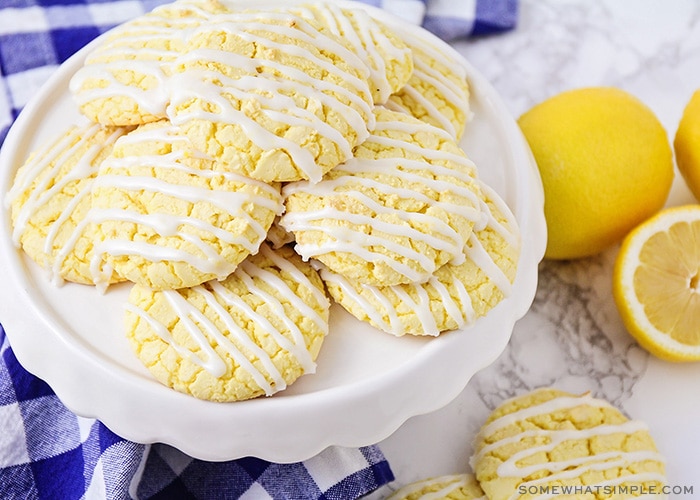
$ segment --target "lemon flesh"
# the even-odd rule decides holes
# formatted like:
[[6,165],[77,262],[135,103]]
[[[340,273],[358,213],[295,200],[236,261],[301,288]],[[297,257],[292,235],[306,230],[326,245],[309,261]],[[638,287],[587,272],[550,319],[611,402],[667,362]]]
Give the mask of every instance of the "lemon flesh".
[[541,175],[545,196],[545,218],[547,223],[548,241],[545,257],[553,259],[573,259],[597,254],[620,240],[632,229],[662,208],[666,201],[673,179],[673,164],[672,151],[666,132],[652,111],[635,97],[619,89],[604,87],[591,87],[561,93],[535,106],[519,118],[518,123],[529,144]]
[[673,361],[691,361],[700,360],[700,206],[689,206],[664,210],[629,234],[623,243],[615,265],[613,289],[615,300],[626,328],[648,351],[661,358]]

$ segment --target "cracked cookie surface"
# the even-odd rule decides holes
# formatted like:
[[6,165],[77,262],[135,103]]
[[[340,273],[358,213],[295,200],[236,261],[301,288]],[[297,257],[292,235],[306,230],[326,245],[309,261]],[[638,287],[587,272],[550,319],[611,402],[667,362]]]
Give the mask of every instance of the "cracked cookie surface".
[[[94,284],[94,279],[90,266],[93,256],[94,227],[87,218],[91,207],[91,189],[101,163],[110,153],[116,140],[130,129],[119,127],[104,127],[98,124],[89,123],[69,127],[65,133],[53,142],[37,149],[18,170],[11,189],[7,195],[13,226],[13,239],[31,259],[50,272],[52,279],[58,282],[64,280],[85,284]],[[103,278],[108,284],[120,280],[115,274],[108,272]]]
[[71,79],[70,90],[82,113],[94,122],[110,125],[136,125],[159,120],[166,117],[165,110],[169,100],[167,81],[171,73],[171,66],[179,54],[184,50],[188,33],[214,13],[227,11],[223,5],[213,0],[200,1],[181,0],[157,8],[117,27],[104,36],[86,57],[84,64]]
[[186,50],[174,65],[171,80],[171,101],[166,111],[169,119],[189,136],[196,148],[227,163],[232,170],[265,181],[320,180],[323,174],[352,156],[352,149],[366,138],[373,127],[372,98],[368,85],[369,69],[341,40],[320,30],[314,22],[288,12],[267,12],[243,11],[213,18],[189,37]]
[[[606,401],[585,394],[578,396],[554,389],[543,388],[507,401],[497,407],[476,436],[472,467],[481,486],[489,497],[496,500],[537,498],[544,494],[563,494],[568,487],[571,497],[584,499],[615,498],[632,498],[654,489],[659,492],[666,481],[664,459],[658,452],[647,426],[642,422],[629,419]],[[629,495],[619,493],[624,489]]]
[[407,83],[413,72],[413,58],[411,49],[390,29],[384,24],[370,16],[365,10],[353,8],[341,8],[331,3],[318,3],[314,4],[305,4],[289,10],[317,23],[322,31],[327,31],[346,42],[351,49],[369,67],[369,85],[375,105],[385,103],[392,94],[397,92]]
[[481,213],[485,215],[485,221],[475,229],[464,248],[464,261],[459,264],[446,264],[440,268],[424,283],[412,283],[389,286],[374,286],[362,284],[325,269],[320,270],[331,297],[357,318],[368,322],[382,331],[398,336],[407,334],[436,336],[444,331],[456,329],[471,324],[478,318],[486,314],[509,294],[515,277],[520,246],[520,237],[516,222],[505,204],[497,194],[482,184],[484,198]]
[[286,211],[279,223],[286,229],[294,233],[297,251],[306,259],[317,258],[333,271],[357,282],[380,286],[426,281],[436,269],[450,261],[464,261],[463,248],[471,233],[475,222],[480,219],[480,189],[475,166],[447,133],[407,115],[376,107],[376,127],[371,136],[356,149],[354,157],[331,171],[317,184],[300,182],[286,185],[283,190]]
[[125,320],[127,336],[138,358],[162,384],[200,399],[225,402],[244,400],[281,391],[303,374],[315,372],[315,362],[328,330],[329,303],[317,273],[287,246],[274,251],[264,243],[259,253],[246,259],[230,277],[222,281],[211,281],[199,286],[177,290],[156,291],[136,285],[130,294]]
[[386,106],[397,111],[402,111],[441,128],[450,133],[456,140],[460,140],[471,116],[470,105],[470,89],[465,70],[455,55],[443,48],[439,48],[427,40],[416,38],[410,33],[401,33],[402,38],[412,50],[414,62],[414,70],[407,84],[389,98]]
[[464,473],[460,474],[455,474],[439,476],[417,481],[402,487],[387,498],[386,500],[427,500],[431,499],[448,500],[486,500],[486,497],[478,484],[473,474]]
[[246,256],[257,251],[281,206],[280,186],[261,182],[229,171],[219,162],[196,151],[187,137],[165,120],[140,126],[117,141],[111,153],[101,165],[92,190],[92,219],[96,225],[95,259],[105,262],[104,269],[112,269],[125,279],[155,289],[175,289],[197,285],[209,280],[226,278]]

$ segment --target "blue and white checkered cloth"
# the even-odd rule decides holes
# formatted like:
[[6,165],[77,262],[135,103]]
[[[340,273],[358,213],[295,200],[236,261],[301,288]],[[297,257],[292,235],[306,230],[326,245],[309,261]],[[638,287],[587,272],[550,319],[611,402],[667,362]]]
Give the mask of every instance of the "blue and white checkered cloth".
[[[255,458],[247,458],[221,463],[199,461],[163,444],[143,445],[128,441],[114,434],[98,421],[76,416],[64,407],[47,384],[24,370],[15,357],[4,332],[0,325],[0,499],[146,498],[163,499],[275,498],[294,499],[356,499],[393,480],[392,470],[377,446],[370,446],[358,449],[333,447],[302,463],[279,465]],[[91,40],[115,25],[146,12],[169,0],[0,0],[0,146],[18,113],[60,64]],[[425,27],[445,40],[504,31],[514,27],[517,15],[517,0],[362,0]]]
[[130,498],[171,500],[176,499],[330,499],[344,500],[358,498],[393,480],[393,474],[381,451],[375,446],[359,448],[331,447],[305,462],[280,465],[251,457],[225,462],[207,462],[194,459],[164,444],[144,445],[128,441],[116,435],[97,420],[79,417],[67,410],[45,382],[35,377],[22,368],[10,347],[4,332],[0,326],[0,499],[126,499]]

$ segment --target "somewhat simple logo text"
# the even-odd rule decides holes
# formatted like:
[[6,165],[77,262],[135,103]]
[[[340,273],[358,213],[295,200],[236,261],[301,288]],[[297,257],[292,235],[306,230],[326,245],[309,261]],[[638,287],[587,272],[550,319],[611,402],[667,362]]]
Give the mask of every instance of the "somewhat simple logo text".
[[559,485],[520,485],[517,492],[522,495],[603,495],[607,496],[620,495],[630,495],[634,496],[645,495],[693,495],[694,489],[692,485],[650,485]]

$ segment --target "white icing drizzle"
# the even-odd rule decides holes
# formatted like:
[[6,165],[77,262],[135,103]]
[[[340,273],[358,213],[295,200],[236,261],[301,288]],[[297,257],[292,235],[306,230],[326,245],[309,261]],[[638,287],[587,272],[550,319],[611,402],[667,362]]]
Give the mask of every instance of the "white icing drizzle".
[[[613,451],[565,460],[521,466],[517,463],[537,454],[550,452],[565,441],[574,440],[587,440],[593,437],[623,433],[629,435],[642,431],[647,431],[648,427],[642,421],[628,420],[618,424],[606,424],[584,429],[564,429],[560,430],[528,429],[483,446],[471,459],[472,467],[488,453],[507,445],[517,443],[524,439],[540,437],[547,439],[546,443],[528,448],[515,453],[497,467],[497,474],[501,477],[513,477],[521,479],[545,471],[551,473],[540,478],[523,482],[519,486],[525,488],[563,479],[576,478],[589,471],[600,471],[618,467],[623,468],[635,462],[651,461],[664,462],[663,456],[652,450],[629,451]],[[581,396],[562,396],[501,416],[483,427],[476,438],[482,439],[518,422],[541,415],[583,406],[598,408],[614,408],[608,402],[593,397],[589,392]],[[665,476],[651,472],[632,473],[613,479],[585,485],[592,488],[618,485],[624,483],[639,483],[649,481],[665,482]],[[552,498],[557,495],[545,492],[535,497],[543,499]],[[510,498],[515,499],[520,496],[517,491]]]
[[[151,13],[116,28],[105,42],[97,47],[86,59],[86,64],[75,73],[69,84],[69,89],[80,106],[94,100],[125,96],[136,102],[139,108],[155,116],[164,117],[169,98],[166,87],[167,78],[171,71],[170,66],[184,45],[188,35],[201,21],[211,15],[195,4],[183,3],[176,3],[154,9]],[[156,84],[150,89],[145,89],[133,84],[121,83],[116,75],[126,71],[131,71],[155,80]],[[105,86],[81,89],[88,80],[103,80],[109,83]],[[176,48],[170,49],[156,49],[155,44],[169,39]]]
[[[370,72],[370,86],[374,90],[375,104],[385,103],[393,91],[387,75],[387,61],[400,61],[410,56],[411,52],[407,46],[403,47],[396,46],[383,30],[381,25],[362,9],[342,9],[330,3],[315,3],[308,6],[302,6],[295,10],[304,18],[312,20],[321,20],[322,24],[333,34],[342,38],[349,43],[352,49],[362,60],[366,62]],[[315,10],[319,16],[313,15]]]
[[594,398],[589,392],[581,396],[560,397],[501,416],[483,427],[479,432],[479,437],[488,436],[493,434],[497,430],[515,423],[538,415],[550,413],[558,410],[576,407],[576,406],[585,405],[598,408],[613,408],[610,404],[603,400]]
[[[119,30],[107,44],[100,46],[71,80],[70,89],[78,103],[82,105],[97,99],[125,96],[135,101],[141,110],[159,117],[168,117],[173,124],[181,125],[195,119],[240,125],[248,139],[264,151],[282,150],[306,177],[315,182],[319,181],[324,171],[308,149],[265,128],[244,111],[235,109],[226,94],[242,101],[253,99],[262,104],[262,113],[271,120],[291,127],[304,126],[337,145],[343,160],[351,157],[353,147],[367,138],[374,119],[371,109],[372,99],[367,81],[369,70],[364,62],[347,47],[332,37],[319,32],[300,17],[280,12],[240,12],[210,13],[199,7],[187,3],[173,8],[185,17],[173,18],[170,9],[158,9],[138,22],[129,23]],[[323,72],[335,76],[337,83],[328,78],[313,77],[303,71],[269,60],[245,57],[223,50],[186,48],[192,37],[211,32],[226,32],[274,51],[289,53],[308,60]],[[310,101],[316,102],[342,116],[354,133],[345,135],[311,111],[301,107],[285,94],[295,93]],[[248,73],[239,78],[229,78],[220,72],[189,67],[182,74],[175,71],[192,61],[207,61],[243,70]],[[271,33],[303,43],[309,43],[336,54],[350,69],[344,70],[330,60],[293,43],[282,43],[269,40]],[[115,75],[132,70],[158,82],[150,89],[143,89],[136,85],[119,83]],[[192,108],[186,111],[176,109],[192,99],[201,99],[214,105],[218,112],[206,112]],[[172,50],[154,49],[155,44],[161,39],[170,39],[174,44]],[[109,85],[80,90],[87,80],[105,80]],[[257,73],[260,66],[269,67],[274,74]]]
[[[242,128],[247,138],[264,151],[283,149],[296,166],[313,182],[318,182],[324,173],[309,150],[261,126],[255,118],[234,107],[225,93],[240,101],[255,100],[261,103],[261,112],[274,121],[290,126],[304,126],[315,131],[337,145],[345,158],[349,158],[355,145],[366,138],[375,118],[370,110],[372,101],[366,78],[368,71],[363,62],[347,48],[332,38],[319,32],[300,17],[287,13],[240,13],[212,16],[211,23],[193,32],[192,36],[214,32],[224,32],[259,45],[306,59],[322,71],[335,76],[337,83],[328,78],[313,77],[303,71],[278,62],[260,58],[251,58],[221,50],[194,48],[176,60],[176,67],[184,70],[171,78],[169,85],[171,102],[166,111],[171,121],[178,126],[195,119],[235,124]],[[333,109],[346,120],[355,133],[353,141],[310,111],[300,107],[286,94],[291,92]],[[324,57],[294,43],[279,43],[269,39],[270,32],[301,43],[309,43],[335,53],[358,74],[344,70]],[[194,109],[177,109],[193,99],[201,99],[214,105],[215,111],[210,112]],[[228,77],[222,71],[214,71],[206,67],[206,62],[235,68],[245,74],[237,78]],[[258,73],[259,67],[267,67],[274,71]],[[201,67],[190,63],[194,61],[204,62]]]
[[[402,38],[413,51],[414,70],[411,80],[400,90],[425,109],[427,115],[438,123],[456,139],[459,134],[454,123],[432,102],[420,91],[414,86],[421,82],[433,87],[446,102],[448,106],[456,109],[467,118],[470,116],[469,99],[468,90],[466,86],[466,71],[459,62],[444,51],[435,46],[425,39],[419,38],[412,32],[399,28],[398,32]],[[410,113],[397,99],[390,99],[387,104],[388,109]],[[462,85],[445,76],[439,67],[448,68],[457,80],[463,81]],[[429,63],[432,59],[439,64],[434,66]]]
[[[504,223],[496,223],[495,219],[491,218],[487,218],[487,226],[494,231],[510,245],[515,248],[519,248],[521,243],[519,227],[514,215],[508,206],[505,202],[492,187],[481,181],[480,187],[485,199],[487,199],[495,206],[497,211],[504,219]],[[482,204],[482,210],[489,211],[488,205],[484,208]]]
[[[195,307],[178,292],[174,290],[167,290],[162,292],[191,336],[201,348],[205,348],[208,355],[208,362],[200,365],[214,377],[220,377],[226,374],[227,368],[227,362],[214,349],[211,345],[211,341],[206,337],[205,332],[209,334],[213,341],[230,355],[234,362],[250,373],[255,382],[267,393],[272,389],[262,373],[257,369],[246,355],[201,311]],[[201,324],[205,328],[204,332],[198,327],[197,323]],[[196,293],[202,293],[200,289],[195,288]],[[196,323],[192,319],[198,322]]]
[[[82,235],[87,225],[85,220],[78,222],[72,232],[60,247],[55,248],[58,233],[63,225],[68,222],[77,207],[90,193],[99,165],[95,160],[107,147],[111,147],[128,129],[116,128],[101,142],[87,146],[103,128],[98,123],[74,128],[44,151],[40,151],[27,161],[21,174],[15,181],[6,198],[6,205],[10,204],[29,189],[33,189],[16,215],[12,236],[14,243],[18,246],[30,220],[45,206],[65,189],[71,183],[82,182],[80,189],[62,209],[59,215],[48,228],[42,251],[49,257],[45,265],[50,266],[50,279],[56,285],[62,284],[61,269],[66,259],[74,249],[75,245]],[[59,174],[65,163],[85,148],[75,165],[59,179]],[[32,187],[33,183],[43,174],[42,180]],[[72,141],[77,141],[70,147]],[[111,273],[105,279],[110,279]]]
[[[456,138],[458,134],[454,125],[450,119],[436,107],[436,105],[415,88],[410,83],[401,88],[401,93],[410,97],[424,109],[428,116],[437,122],[441,128]],[[401,104],[398,99],[389,99],[385,105],[389,109],[409,114],[413,113],[409,108]]]
[[[100,174],[95,180],[93,188],[121,189],[131,191],[149,191],[162,193],[172,197],[193,203],[208,202],[225,212],[235,214],[239,214],[245,204],[253,202],[257,204],[257,197],[249,194],[232,191],[217,190],[191,185],[174,184],[154,177],[146,176],[131,176],[112,174]],[[274,201],[261,196],[261,205],[270,208],[275,207]],[[257,232],[264,236],[265,230],[257,226]],[[256,225],[252,217],[248,216],[251,225]]]
[[411,288],[415,293],[418,300],[414,302],[408,292],[407,287],[397,285],[392,287],[393,291],[399,299],[402,304],[408,304],[410,310],[414,311],[420,322],[423,330],[427,335],[437,336],[440,332],[430,306],[430,298],[424,286],[412,286]]
[[[335,252],[349,252],[367,261],[375,262],[380,261],[385,263],[395,271],[407,277],[412,281],[419,281],[426,272],[432,273],[436,267],[434,261],[422,253],[381,236],[370,235],[348,229],[344,230],[331,226],[314,224],[313,221],[324,218],[341,219],[357,225],[370,224],[376,229],[392,234],[396,233],[395,224],[381,221],[371,216],[356,214],[351,214],[330,208],[325,208],[318,211],[302,214],[293,214],[290,220],[283,217],[281,224],[289,231],[303,231],[314,230],[329,234],[335,240],[319,245],[311,243],[307,244],[296,243],[295,249],[306,260],[315,256]],[[435,248],[456,252],[459,244],[453,244],[411,228],[407,228],[404,234],[408,234],[416,241],[425,241]],[[369,250],[373,246],[380,246],[406,258],[415,261],[422,267],[424,271],[419,271],[385,254]]]
[[182,357],[187,359],[203,368],[216,376],[220,376],[225,373],[226,367],[224,363],[204,337],[199,329],[192,336],[206,356],[204,360],[191,351],[175,342],[170,332],[165,325],[158,321],[141,308],[128,302],[125,306],[126,310],[136,315],[148,324],[151,328],[163,341],[167,343]]
[[[325,336],[328,331],[328,323],[314,308],[299,297],[285,280],[247,260],[238,267],[234,274],[246,287],[248,292],[262,300],[280,319],[291,338],[274,326],[272,322],[252,308],[245,300],[216,280],[190,289],[204,297],[208,306],[219,318],[225,327],[225,333],[216,327],[214,323],[177,291],[156,292],[163,293],[192,338],[205,354],[205,360],[175,342],[167,328],[142,309],[130,304],[127,309],[145,319],[156,334],[173,348],[180,355],[199,365],[214,377],[220,378],[229,371],[226,359],[213,349],[212,342],[216,343],[235,363],[249,373],[254,381],[268,396],[285,388],[287,383],[269,354],[251,338],[250,333],[236,322],[229,311],[235,311],[245,317],[244,323],[257,325],[261,331],[266,332],[275,343],[295,360],[305,373],[314,373],[316,364],[306,346],[304,335],[296,324],[285,314],[281,296],[306,318],[310,318]],[[264,245],[259,250],[283,272],[289,274],[296,283],[308,289],[313,299],[324,308],[328,306],[328,299],[297,267]],[[272,295],[256,284],[256,279],[273,287],[278,295]]]
[[[152,115],[164,118],[168,98],[165,88],[166,77],[160,63],[149,64],[145,61],[129,61],[125,62],[96,63],[80,68],[70,80],[70,89],[79,107],[99,99],[107,99],[125,96],[136,102],[138,107]],[[155,78],[158,83],[150,89],[142,88],[137,85],[121,84],[114,75],[124,71],[136,71],[142,74]],[[108,82],[108,86],[80,90],[86,80],[104,80]]]
[[[233,234],[206,221],[190,216],[159,213],[139,213],[133,210],[93,207],[86,218],[97,225],[109,221],[131,222],[151,229],[162,237],[177,237],[190,243],[201,252],[201,257],[187,251],[168,247],[158,242],[150,243],[121,239],[108,239],[96,245],[90,265],[96,282],[102,283],[107,277],[101,268],[105,255],[117,256],[134,255],[153,262],[168,261],[184,262],[203,273],[222,279],[234,271],[236,265],[226,261],[215,247],[207,239],[188,232],[186,228],[193,228],[214,235],[217,241],[244,247],[249,252],[255,252],[266,236],[267,230],[254,217],[247,207],[252,206],[262,207],[277,213],[281,212],[281,202],[278,189],[263,182],[253,180],[234,173],[192,168],[181,162],[187,155],[184,150],[193,151],[186,138],[178,134],[176,127],[164,126],[144,130],[139,129],[121,138],[120,145],[136,145],[141,142],[162,142],[171,143],[184,142],[184,146],[162,155],[126,156],[122,158],[110,157],[103,164],[102,169],[93,184],[93,189],[119,189],[137,193],[143,190],[160,193],[193,203],[208,203],[233,216],[242,218],[257,236],[252,240],[243,234]],[[219,190],[191,185],[176,184],[150,176],[140,175],[128,175],[130,169],[144,165],[155,169],[180,171],[189,175],[210,179],[223,178],[230,181],[247,183],[263,191],[259,194],[248,191]]]
[[472,233],[465,249],[465,254],[468,259],[472,261],[505,296],[510,296],[512,285],[509,279],[483,246],[476,234]]
[[[436,485],[445,485],[441,488],[433,492],[424,493],[420,496],[420,500],[441,500],[447,498],[450,493],[456,492],[461,488],[467,486],[467,477],[462,474],[457,474],[453,475],[436,477],[428,480],[418,482],[414,484],[403,487],[395,493],[396,497],[407,498],[426,489],[430,488]],[[485,496],[473,499],[476,500],[486,500]]]
[[[316,302],[326,308],[330,306],[329,299],[323,290],[318,288],[308,277],[289,260],[285,259],[275,252],[268,245],[261,245],[259,253],[274,262],[275,266],[279,268],[281,271],[290,275],[295,283],[303,285],[313,296]],[[301,309],[307,317],[312,318],[320,329],[324,329],[327,322],[323,319],[312,309],[301,305]],[[282,293],[287,293],[282,286],[282,281],[276,280],[278,290]],[[249,274],[254,275],[255,271],[253,268]]]
[[[436,293],[446,312],[458,328],[471,324],[477,319],[471,298],[464,284],[458,279],[450,278],[450,284],[456,289],[457,297],[452,296],[447,284],[442,282],[440,278],[433,276],[426,282],[381,287],[363,284],[352,284],[344,277],[322,266],[320,273],[325,282],[338,286],[347,300],[354,302],[370,319],[377,327],[386,332],[398,336],[406,334],[397,309],[388,296],[393,295],[399,298],[401,303],[408,304],[420,322],[425,335],[436,336],[441,333],[436,325],[427,290],[430,286]],[[463,247],[464,256],[471,260],[502,293],[505,298],[511,293],[512,283],[484,248],[479,238],[479,230],[470,235],[468,244]],[[505,241],[517,248],[519,244],[518,230],[516,222],[507,206],[493,190],[487,188],[481,190],[496,207],[504,222],[499,221],[486,202],[482,202],[481,213],[486,216],[485,223],[480,225],[480,232],[488,228],[503,236]],[[368,296],[373,297],[376,304],[369,300]],[[479,182],[480,187],[485,188],[485,183]]]
[[[53,163],[50,169],[33,189],[14,220],[13,241],[19,246],[21,236],[26,229],[27,222],[36,212],[39,207],[43,205],[70,182],[88,177],[97,171],[93,163],[94,159],[101,149],[97,146],[90,147],[86,153],[82,155],[74,169],[57,182],[56,177],[66,161],[73,156],[82,148],[98,133],[101,127],[95,124],[85,129],[74,128],[65,136],[61,138],[48,149],[37,153],[25,163],[22,170],[16,178],[6,197],[6,206],[10,206],[20,195],[28,190],[39,176]],[[70,142],[78,140],[73,146],[69,147]]]
[[[440,208],[442,213],[456,213],[478,226],[485,224],[479,192],[473,188],[478,184],[475,165],[467,157],[452,152],[429,149],[405,140],[386,137],[384,132],[393,130],[413,135],[421,132],[441,134],[446,140],[453,140],[429,124],[379,121],[368,141],[383,146],[409,152],[421,156],[423,160],[406,159],[401,157],[368,159],[354,157],[335,169],[345,175],[313,184],[306,182],[290,183],[283,188],[283,198],[301,192],[320,197],[338,195],[353,198],[376,215],[366,215],[341,211],[328,207],[302,212],[287,212],[280,220],[280,225],[290,232],[319,231],[328,234],[332,239],[319,243],[297,243],[296,250],[306,259],[333,252],[348,252],[368,261],[381,261],[411,281],[425,281],[436,269],[435,261],[422,253],[391,238],[404,236],[450,254],[452,264],[464,262],[465,235],[434,215],[429,210],[419,213],[395,209],[374,200],[357,189],[345,189],[350,185],[355,184],[406,199],[413,199],[435,208]],[[399,186],[408,183],[424,184],[435,193],[451,192],[468,202],[437,200],[427,194]],[[370,249],[374,246],[383,247],[408,261],[404,262]],[[335,226],[323,224],[325,218],[349,221],[351,226]],[[368,225],[389,236],[367,235],[360,229]],[[418,220],[419,226],[432,228],[434,233],[430,234],[408,223]],[[379,181],[366,176],[380,172],[390,181]],[[397,220],[400,224],[379,219],[377,215]],[[441,165],[441,160],[453,163],[453,168]],[[466,184],[449,181],[450,177]],[[390,182],[398,178],[401,182]],[[420,267],[416,270],[411,263]]]
[[[217,296],[223,299],[230,306],[232,301],[228,300],[229,296],[234,296],[228,290],[216,281],[211,283],[215,294],[200,286],[196,288],[197,292],[202,294],[205,298],[209,307],[213,309],[225,325],[228,335],[221,334],[227,341],[223,345],[235,361],[250,373],[255,381],[264,391],[267,396],[286,388],[287,383],[267,352],[251,339],[247,332],[236,323],[228,312],[217,300]],[[263,324],[270,327],[268,331],[273,332],[275,331],[264,318],[253,311],[244,301],[239,299],[235,304],[239,310],[243,310],[247,317],[253,318],[258,324]],[[256,369],[250,360],[257,358],[272,380],[272,384],[268,383],[266,378],[261,370]],[[229,336],[234,338],[242,347],[242,349],[237,348],[235,344],[230,340]],[[248,351],[248,355],[244,354],[243,350]]]

